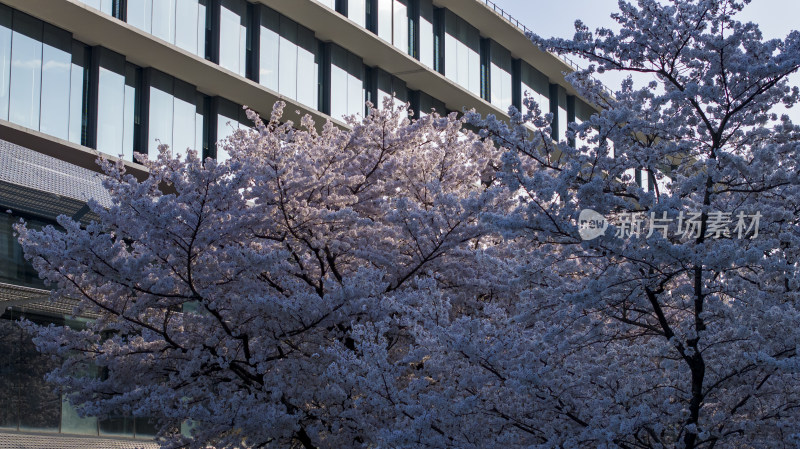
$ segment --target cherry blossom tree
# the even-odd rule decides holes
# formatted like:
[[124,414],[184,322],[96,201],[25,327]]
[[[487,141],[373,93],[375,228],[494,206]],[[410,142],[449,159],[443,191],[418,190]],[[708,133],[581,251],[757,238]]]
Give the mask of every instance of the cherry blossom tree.
[[[746,2],[719,0],[672,1],[640,0],[636,6],[622,1],[615,19],[622,29],[591,32],[578,21],[573,40],[532,38],[546,50],[588,58],[592,66],[569,76],[579,93],[599,107],[601,111],[582,125],[572,125],[572,137],[589,144],[553,143],[542,126],[531,134],[518,115],[510,126],[492,118],[472,120],[506,149],[500,179],[520,196],[520,204],[511,215],[499,213],[494,220],[507,236],[522,241],[513,265],[518,282],[528,285],[529,297],[502,311],[514,318],[493,320],[482,338],[492,342],[468,357],[474,370],[486,364],[486,376],[497,384],[479,398],[496,398],[490,409],[546,447],[698,448],[791,447],[798,445],[800,393],[798,356],[800,220],[800,128],[773,112],[778,104],[792,106],[798,101],[798,88],[787,85],[787,76],[800,68],[800,34],[796,30],[783,40],[763,40],[757,25],[734,20]],[[590,76],[607,71],[642,74],[652,81],[638,87],[630,76],[611,97]],[[609,226],[581,229],[578,220],[604,216]],[[640,169],[654,178],[653,186],[638,187],[631,175]]]
[[[338,375],[340,364],[362,363],[367,354],[358,347],[359,326],[374,326],[393,312],[392,301],[419,299],[420,291],[444,286],[453,300],[489,290],[474,259],[497,241],[479,215],[498,206],[495,189],[480,180],[489,160],[497,157],[494,145],[462,130],[463,120],[432,114],[411,123],[406,108],[393,109],[390,100],[346,131],[327,123],[319,133],[307,116],[298,130],[289,122],[280,124],[282,105],[278,103],[268,124],[251,113],[256,130],[239,131],[224,146],[231,157],[227,162],[201,161],[192,151],[185,159],[175,158],[165,146],[156,160],[145,162],[151,176],[140,183],[118,165],[104,164],[114,205],[107,209],[91,203],[100,220],[84,227],[62,216],[63,232],[50,227],[39,233],[20,227],[21,239],[37,270],[56,287],[56,293],[81,300],[75,314],[100,316],[82,329],[38,328],[39,349],[66,357],[63,366],[49,377],[66,388],[82,413],[99,416],[127,414],[158,419],[160,441],[167,447],[347,447],[373,444],[376,438],[364,429],[385,429],[378,416],[365,421],[350,412],[372,399]],[[395,348],[384,349],[399,358],[410,344],[397,327],[386,331]],[[87,363],[103,372],[99,377],[85,376]],[[191,436],[180,432],[181,424],[191,423]]]
[[[18,229],[27,255],[59,294],[82,300],[75,313],[99,315],[83,329],[29,326],[40,349],[65,359],[49,378],[68,390],[82,413],[101,416],[122,413],[157,417],[163,447],[377,447],[410,448],[563,447],[686,448],[795,447],[800,439],[799,359],[800,127],[772,112],[777,104],[795,105],[800,95],[785,79],[800,67],[800,33],[764,42],[756,25],[734,20],[743,4],[731,0],[639,1],[636,6],[620,1],[619,31],[589,31],[578,22],[574,40],[532,38],[547,51],[580,55],[594,64],[569,76],[581,96],[596,105],[600,112],[572,129],[566,142],[551,140],[550,119],[531,101],[526,116],[512,109],[510,123],[468,112],[463,119],[430,115],[413,122],[388,102],[344,131],[328,124],[318,133],[308,118],[298,128],[280,123],[281,105],[252,131],[238,131],[225,145],[228,161],[173,158],[166,147],[148,166],[150,177],[140,183],[116,165],[105,163],[113,206],[90,205],[100,220],[85,227],[61,218],[62,231]],[[611,97],[590,76],[603,70],[645,74],[653,81],[637,87],[631,78]],[[653,188],[637,186],[632,176],[637,169],[654,178]],[[87,364],[100,368],[103,376],[85,376]],[[465,120],[481,131],[479,136],[463,129]]]

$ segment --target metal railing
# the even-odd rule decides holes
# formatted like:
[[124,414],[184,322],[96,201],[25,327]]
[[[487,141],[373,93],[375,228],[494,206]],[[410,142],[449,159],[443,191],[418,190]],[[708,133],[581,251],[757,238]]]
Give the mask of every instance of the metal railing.
[[[522,23],[507,12],[491,0],[478,0],[483,2],[487,7],[491,9],[505,20],[519,29],[525,34],[533,32]],[[580,65],[570,58],[565,56],[553,54],[552,52],[547,52],[561,60],[571,67],[575,71],[584,70]],[[600,85],[609,96],[613,96],[613,91],[604,84]],[[595,76],[590,79],[596,80]]]

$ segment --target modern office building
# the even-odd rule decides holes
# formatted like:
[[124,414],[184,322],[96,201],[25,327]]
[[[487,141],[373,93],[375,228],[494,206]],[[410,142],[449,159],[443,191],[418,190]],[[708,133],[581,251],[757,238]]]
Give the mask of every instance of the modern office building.
[[34,226],[51,223],[61,213],[86,222],[92,218],[85,204],[90,197],[108,203],[95,160],[98,152],[110,158],[122,157],[133,174],[145,176],[145,169],[134,161],[134,152],[153,154],[159,141],[179,151],[194,147],[208,157],[225,158],[226,154],[214,144],[247,122],[240,104],[268,114],[277,99],[287,102],[285,118],[299,122],[297,112],[311,114],[320,124],[329,119],[344,127],[343,115],[364,113],[366,100],[379,105],[384,97],[394,95],[398,102],[408,102],[418,114],[475,108],[478,112],[505,117],[508,106],[522,107],[523,94],[531,94],[543,110],[554,113],[553,137],[564,138],[568,122],[584,119],[593,111],[562,78],[572,68],[566,62],[533,46],[519,27],[482,0],[0,0],[0,315],[0,448],[114,448],[148,446],[154,432],[146,417],[79,418],[63,397],[42,379],[54,362],[38,354],[15,322],[23,316],[36,322],[77,325],[88,317],[70,317],[70,301],[47,303],[47,290],[30,265],[25,262],[10,226],[21,217]]

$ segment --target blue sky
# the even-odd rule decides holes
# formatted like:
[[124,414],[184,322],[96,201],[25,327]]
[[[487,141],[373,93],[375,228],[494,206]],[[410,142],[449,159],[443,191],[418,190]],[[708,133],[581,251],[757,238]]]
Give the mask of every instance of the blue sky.
[[[617,0],[493,0],[496,4],[536,33],[544,37],[554,36],[567,38],[572,37],[574,30],[573,24],[576,19],[580,19],[592,30],[600,26],[614,29],[616,24],[608,15],[617,10]],[[741,21],[752,21],[758,23],[765,38],[783,38],[793,29],[800,29],[800,0],[753,0],[737,18]],[[795,123],[800,123],[800,106],[795,106],[789,113]],[[613,77],[601,79],[613,89],[617,86],[621,78]],[[796,74],[789,79],[793,85],[800,85],[800,74]],[[786,111],[781,106],[779,112]]]

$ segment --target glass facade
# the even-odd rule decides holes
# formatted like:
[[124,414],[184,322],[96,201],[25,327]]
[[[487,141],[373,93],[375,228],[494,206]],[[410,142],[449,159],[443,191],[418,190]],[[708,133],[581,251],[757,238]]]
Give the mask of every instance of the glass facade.
[[[581,124],[589,119],[595,112],[588,104],[579,98],[570,95],[568,103],[569,108],[568,113],[568,120],[577,124]],[[588,145],[588,141],[593,132],[589,132],[586,138],[577,135],[574,143],[577,148]]]
[[244,0],[219,0],[218,9],[218,22],[216,39],[218,39],[217,60],[219,65],[242,76],[246,76],[247,54],[248,3]]
[[82,129],[85,125],[84,102],[86,93],[85,88],[87,75],[85,47],[72,39],[71,34],[25,14],[0,5],[0,118],[63,139],[84,144]]
[[367,2],[370,0],[348,0],[347,5],[347,17],[359,25],[366,28],[367,24]]
[[11,64],[9,106],[9,121],[38,131],[40,120],[42,51],[42,38],[43,26],[42,22],[28,15],[14,11],[13,18],[11,49],[12,60]]
[[205,57],[207,17],[207,4],[209,0],[126,0],[127,22],[132,25],[200,57]]
[[489,53],[489,59],[490,99],[491,103],[503,111],[507,111],[513,102],[512,87],[512,59],[510,51],[509,51],[492,40],[488,41]]
[[79,0],[80,2],[85,4],[102,12],[111,15],[115,15],[115,8],[120,0]]
[[372,82],[373,88],[370,96],[372,101],[377,108],[382,108],[384,100],[392,97],[394,106],[397,107],[405,104],[410,101],[409,92],[405,82],[380,69],[375,68],[371,70],[372,74]]
[[377,16],[375,22],[375,33],[382,39],[392,44],[403,52],[410,53],[409,48],[409,0],[377,0]]
[[434,8],[431,0],[418,0],[418,5],[419,17],[416,23],[418,35],[416,38],[418,42],[418,49],[417,57],[421,63],[431,68],[435,68],[434,61],[435,52],[434,17]]
[[140,70],[135,66],[126,62],[124,56],[96,46],[92,57],[96,60],[96,125],[96,149],[107,154],[120,155],[127,160],[133,160],[133,153],[136,148],[137,118],[137,102],[139,93],[140,77]]
[[[181,152],[193,147],[205,155],[216,134],[223,137],[231,132],[219,123],[247,121],[239,111],[220,114],[221,121],[210,111],[211,101],[194,87],[155,70],[146,81],[142,70],[126,61],[125,57],[98,46],[91,48],[73,39],[69,33],[0,4],[0,118],[131,160],[135,150],[154,154],[158,140]],[[431,107],[444,112],[444,105],[426,94],[411,93],[402,80],[378,68],[366,67],[360,57],[332,43],[323,45],[317,39],[313,31],[263,5],[241,0],[99,0],[83,2],[108,14],[117,15],[123,7],[127,22],[195,54],[212,56],[223,67],[250,78],[287,98],[340,119],[347,115],[363,113],[365,99],[379,106],[385,97],[394,95],[396,104],[411,102],[424,114]],[[448,9],[434,7],[432,0],[353,0],[338,2],[323,2],[330,8],[337,7],[358,24],[368,26],[377,36],[417,57],[423,65],[433,66],[448,78],[502,110],[516,104],[525,113],[527,109],[521,100],[529,94],[544,112],[554,112],[554,137],[564,138],[570,117],[564,89],[550,84],[547,77],[524,61],[513,59],[509,51],[490,39],[481,39],[478,30]],[[48,108],[41,107],[46,97]]]
[[147,151],[151,158],[158,154],[158,144],[164,144],[169,146],[174,154],[186,154],[187,149],[197,150],[202,158],[204,145],[203,132],[205,125],[205,97],[197,92],[195,87],[173,77],[153,69],[148,69],[147,74],[148,106]]
[[[123,416],[100,420],[91,417],[81,418],[63,394],[58,393],[45,380],[45,375],[56,367],[59,362],[39,353],[28,334],[17,324],[20,319],[26,319],[40,325],[48,325],[80,327],[82,322],[55,315],[22,311],[12,308],[0,313],[0,429],[95,436],[111,436],[149,439],[154,436],[154,428],[148,419]],[[88,369],[87,375],[96,376],[96,370]]]
[[[31,264],[24,259],[22,249],[15,236],[15,232],[12,226],[17,223],[19,218],[7,213],[2,213],[0,216],[0,283],[4,283],[36,288],[43,288],[44,284]],[[50,223],[48,222],[29,217],[25,217],[29,227],[36,229],[40,229]]]
[[477,29],[450,11],[445,9],[443,16],[444,46],[443,50],[444,66],[444,75],[477,96],[481,95],[481,84],[480,35]]
[[326,6],[331,9],[335,9],[336,5],[336,0],[315,0],[322,4]]
[[447,114],[447,109],[444,103],[424,92],[416,91],[411,94],[412,100],[412,106],[415,110],[416,116],[421,117],[427,116],[434,110],[439,114],[443,116]]
[[520,110],[523,114],[527,113],[528,109],[523,100],[528,96],[537,103],[540,109],[543,114],[550,112],[549,81],[548,77],[525,62],[520,60],[520,76],[521,98]]
[[561,86],[554,84],[550,84],[550,112],[553,113],[552,130],[552,138],[558,141],[566,140],[566,134],[568,122],[567,107],[567,94],[565,89]]
[[215,123],[214,133],[215,131],[216,153],[215,157],[222,162],[230,158],[229,154],[220,142],[234,134],[237,129],[243,129],[252,126],[252,122],[246,117],[246,113],[242,107],[228,100],[217,97],[213,99],[213,114]]
[[313,32],[269,8],[262,7],[260,13],[259,46],[259,83],[305,105],[319,110],[319,74],[320,66],[319,43],[314,36]]
[[363,114],[365,110],[365,92],[364,88],[365,72],[363,61],[360,57],[334,44],[330,44],[330,116],[340,120],[347,115],[358,114]]

